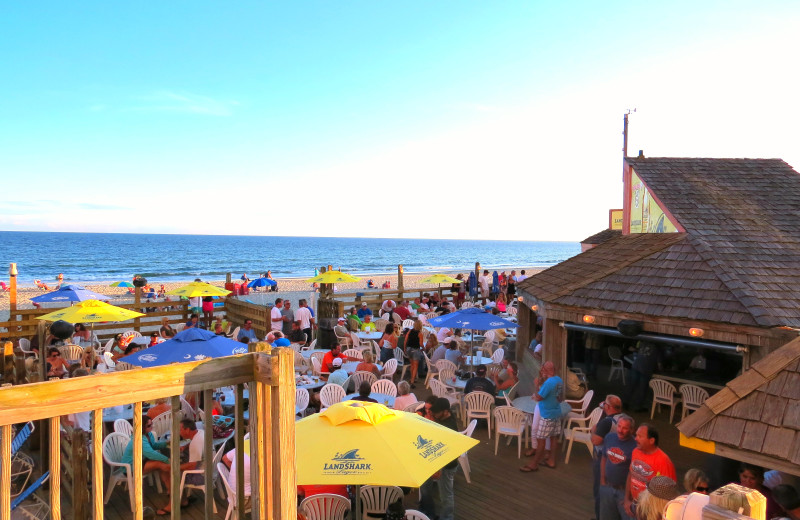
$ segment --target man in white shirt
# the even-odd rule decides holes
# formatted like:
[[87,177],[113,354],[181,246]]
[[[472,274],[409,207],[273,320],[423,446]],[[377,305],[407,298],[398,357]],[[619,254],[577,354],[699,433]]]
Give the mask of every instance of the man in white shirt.
[[437,339],[440,343],[444,343],[446,338],[453,336],[453,333],[449,328],[445,327],[441,327],[437,333],[436,334]]
[[[249,440],[245,440],[245,446],[243,459],[244,475],[244,495],[245,499],[244,508],[244,512],[251,508],[251,477],[249,447]],[[237,480],[236,450],[234,449],[223,456],[222,462],[230,469],[228,483],[235,494],[236,492]]]
[[525,270],[521,270],[520,275],[519,274],[516,278],[516,282],[519,283],[523,281],[527,278],[526,272]]
[[282,331],[283,321],[283,317],[281,313],[283,298],[277,298],[274,305],[271,310],[271,331]]
[[489,296],[489,270],[484,270],[482,275],[479,277],[478,282],[480,289],[482,300],[485,305],[486,300]]
[[315,327],[315,321],[305,299],[299,299],[299,307],[294,314],[295,322],[299,324],[301,331],[305,333],[308,341],[311,341],[312,335],[312,327]]

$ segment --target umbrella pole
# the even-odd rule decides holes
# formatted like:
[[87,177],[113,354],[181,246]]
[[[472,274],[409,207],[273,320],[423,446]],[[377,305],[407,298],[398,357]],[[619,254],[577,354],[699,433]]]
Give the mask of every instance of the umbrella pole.
[[356,485],[355,488],[355,495],[356,509],[355,507],[356,512],[354,520],[361,520],[362,517],[360,499],[360,485]]

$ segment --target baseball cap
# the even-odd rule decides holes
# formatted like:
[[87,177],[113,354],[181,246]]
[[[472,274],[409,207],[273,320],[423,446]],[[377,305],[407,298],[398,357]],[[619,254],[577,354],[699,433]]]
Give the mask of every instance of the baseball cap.
[[342,365],[342,359],[340,358],[335,358],[332,363],[334,365],[332,366],[341,367]]
[[362,302],[361,306],[362,305],[363,306],[367,306],[367,303],[366,302]]
[[444,345],[445,344],[449,343],[453,341],[453,338],[451,337],[446,337],[443,341]]
[[276,339],[274,343],[274,346],[279,347],[288,347],[292,344],[291,343],[287,338],[283,337]]
[[436,399],[436,401],[432,404],[431,409],[431,413],[438,413],[446,410],[450,410],[451,406],[450,402],[447,398],[441,397]]
[[342,322],[347,320],[343,317],[339,317],[337,321]]

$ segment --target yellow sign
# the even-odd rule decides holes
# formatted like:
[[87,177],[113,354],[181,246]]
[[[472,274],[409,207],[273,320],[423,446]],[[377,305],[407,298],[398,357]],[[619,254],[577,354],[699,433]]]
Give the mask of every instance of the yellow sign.
[[663,210],[653,198],[647,187],[641,180],[633,170],[631,176],[630,203],[630,233],[668,233],[677,232],[675,225],[666,215]]
[[623,216],[624,210],[620,209],[609,210],[609,229],[614,230],[623,230]]
[[682,433],[679,434],[679,444],[682,446],[699,451],[711,454],[715,454],[715,442],[703,440],[695,437],[688,437]]

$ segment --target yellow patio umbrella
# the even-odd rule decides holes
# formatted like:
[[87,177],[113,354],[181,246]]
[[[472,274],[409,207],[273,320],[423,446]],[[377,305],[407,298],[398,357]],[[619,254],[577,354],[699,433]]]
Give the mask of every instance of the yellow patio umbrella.
[[306,280],[307,283],[321,283],[326,284],[358,282],[361,279],[337,270],[330,270]]
[[423,418],[416,414],[393,410],[380,404],[356,401],[345,401],[333,405],[324,412],[307,417],[296,423],[296,444],[303,449],[297,456],[297,483],[301,485],[346,484],[353,485],[389,485],[418,487],[437,471],[477,444],[477,440]]
[[189,298],[211,296],[218,296],[223,297],[228,295],[232,292],[212,285],[204,282],[191,282],[191,283],[173,290],[166,292],[167,295],[174,295]]
[[447,275],[443,274],[435,274],[420,280],[420,283],[441,284],[448,283],[452,284],[456,283],[460,283],[463,281]]
[[41,320],[52,321],[63,320],[72,323],[121,322],[144,316],[144,314],[112,305],[96,300],[86,300],[69,307],[52,312],[36,318]]

